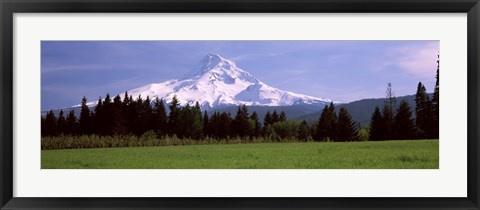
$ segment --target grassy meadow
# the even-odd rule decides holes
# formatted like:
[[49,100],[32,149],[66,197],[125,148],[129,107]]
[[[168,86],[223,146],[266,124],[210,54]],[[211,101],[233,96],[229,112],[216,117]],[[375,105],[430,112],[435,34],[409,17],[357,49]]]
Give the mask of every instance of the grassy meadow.
[[188,145],[179,146],[133,147],[78,149],[54,150],[41,150],[41,169],[48,169],[435,169],[439,168],[439,140],[400,140],[398,141],[350,142],[263,143],[247,144]]

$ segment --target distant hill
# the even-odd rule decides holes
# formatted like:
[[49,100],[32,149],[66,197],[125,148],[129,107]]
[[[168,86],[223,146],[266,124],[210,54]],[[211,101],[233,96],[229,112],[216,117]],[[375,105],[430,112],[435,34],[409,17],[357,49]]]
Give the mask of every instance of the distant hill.
[[[384,104],[387,98],[379,98],[375,99],[364,99],[344,104],[340,104],[336,105],[336,109],[337,113],[340,108],[344,107],[348,110],[354,121],[359,122],[362,126],[370,124],[370,119],[373,112],[374,112],[375,106],[379,106],[381,108]],[[415,116],[415,95],[410,95],[406,96],[396,97],[397,107],[401,101],[405,100],[409,103],[413,116]],[[306,120],[310,124],[318,120],[321,114],[321,110],[315,112],[294,118],[298,120]]]

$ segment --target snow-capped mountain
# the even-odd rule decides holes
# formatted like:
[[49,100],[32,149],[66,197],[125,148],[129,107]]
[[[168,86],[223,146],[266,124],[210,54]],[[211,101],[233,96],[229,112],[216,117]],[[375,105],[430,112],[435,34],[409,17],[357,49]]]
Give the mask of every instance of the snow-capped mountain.
[[[203,109],[207,109],[221,106],[238,105],[244,104],[248,106],[252,105],[263,106],[284,106],[300,104],[323,104],[328,103],[332,100],[309,96],[278,89],[270,86],[262,82],[246,71],[242,70],[233,62],[224,58],[217,54],[207,54],[200,62],[197,67],[179,79],[170,80],[160,83],[149,84],[126,92],[134,98],[140,96],[143,98],[149,97],[150,99],[161,98],[167,102],[171,101],[175,94],[182,106],[188,104],[193,105],[198,101]],[[88,102],[88,106],[94,106],[97,102]],[[123,98],[124,92],[119,95]]]

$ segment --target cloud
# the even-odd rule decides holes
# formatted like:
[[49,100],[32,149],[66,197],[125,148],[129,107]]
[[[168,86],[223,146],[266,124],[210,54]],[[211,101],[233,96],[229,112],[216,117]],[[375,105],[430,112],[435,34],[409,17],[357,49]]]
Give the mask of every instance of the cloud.
[[394,48],[392,47],[387,49],[386,55],[391,61],[380,64],[381,68],[386,68],[389,66],[393,66],[397,67],[402,70],[411,75],[422,78],[431,78],[435,76],[437,65],[437,56],[439,52],[439,42],[422,42]]
[[59,65],[43,66],[41,72],[44,73],[50,73],[62,71],[87,71],[98,70],[109,69],[113,66],[106,65],[90,64],[80,64],[78,65]]

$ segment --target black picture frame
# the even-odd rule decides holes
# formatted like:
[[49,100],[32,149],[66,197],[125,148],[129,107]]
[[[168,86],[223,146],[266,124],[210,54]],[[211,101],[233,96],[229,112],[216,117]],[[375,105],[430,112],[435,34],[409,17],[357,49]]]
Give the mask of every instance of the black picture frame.
[[[0,172],[0,205],[1,209],[173,209],[340,209],[479,209],[479,135],[479,72],[479,22],[480,6],[478,0],[338,0],[176,0],[36,0],[0,0],[1,16],[1,44],[1,53],[0,62],[1,66],[0,105],[0,133],[1,137],[0,152],[1,159]],[[204,12],[223,13],[278,13],[282,12],[293,13],[404,13],[467,13],[468,37],[468,149],[468,180],[467,197],[463,198],[319,198],[39,198],[13,197],[13,122],[13,112],[15,108],[13,102],[13,14],[18,13],[120,13],[200,13]]]

